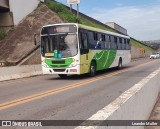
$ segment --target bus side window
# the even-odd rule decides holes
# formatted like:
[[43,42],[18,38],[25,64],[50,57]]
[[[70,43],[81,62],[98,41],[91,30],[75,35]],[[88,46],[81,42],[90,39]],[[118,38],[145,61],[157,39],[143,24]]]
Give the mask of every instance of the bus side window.
[[93,32],[95,42],[96,41],[98,41],[98,34],[95,32]]
[[124,39],[124,43],[122,45],[122,49],[125,50],[126,50],[126,43],[127,45],[126,39]]
[[111,49],[111,36],[109,34],[108,38],[109,42],[109,49]]
[[123,37],[122,40],[122,50],[126,50],[123,48],[124,45],[125,47],[124,43],[125,45],[125,39]]
[[98,37],[98,33],[97,33],[93,31],[89,31],[88,33],[89,39],[89,48],[91,49],[95,49],[96,45],[97,45]]
[[88,38],[86,33],[81,33],[81,49],[88,49]]
[[105,45],[105,49],[109,49],[110,47],[109,35],[105,35],[105,40],[106,38]]
[[117,49],[118,51],[119,47],[118,43],[118,39],[115,35],[114,38],[114,42],[116,46],[115,45],[115,49]]
[[114,36],[110,36],[111,38],[111,49],[116,50],[117,48],[117,43],[115,41]]
[[90,49],[95,48],[92,46],[96,46],[92,43],[94,43],[94,39],[93,32],[92,31],[88,31],[88,37],[89,41],[88,39],[89,47]]
[[106,39],[105,34],[102,34],[101,37],[102,40],[101,45],[101,49],[105,49],[106,47]]
[[128,39],[127,38],[126,49],[128,50],[132,49],[130,47],[130,40]]
[[102,34],[101,33],[97,33],[98,38],[96,42],[95,49],[101,49],[102,47],[102,42],[103,44],[102,39]]
[[122,48],[123,39],[121,38],[119,38],[120,48],[121,50]]
[[88,45],[88,38],[87,33],[81,33],[79,34],[80,44],[80,53],[81,55],[86,54],[89,52]]

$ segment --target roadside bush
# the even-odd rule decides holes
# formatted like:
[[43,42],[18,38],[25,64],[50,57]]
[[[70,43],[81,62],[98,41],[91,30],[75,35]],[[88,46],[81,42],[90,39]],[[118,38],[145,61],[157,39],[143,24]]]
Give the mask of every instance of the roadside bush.
[[48,7],[53,11],[57,13],[62,12],[64,12],[68,10],[65,8],[66,7],[61,4],[56,2],[54,2],[50,0],[46,0],[45,2]]
[[13,65],[11,63],[6,60],[5,59],[4,65],[5,67]]
[[57,14],[66,22],[75,23],[81,23],[81,22],[80,18],[79,18],[73,14],[69,12],[66,14],[64,12],[61,12]]
[[0,28],[0,40],[2,40],[5,36],[5,32]]

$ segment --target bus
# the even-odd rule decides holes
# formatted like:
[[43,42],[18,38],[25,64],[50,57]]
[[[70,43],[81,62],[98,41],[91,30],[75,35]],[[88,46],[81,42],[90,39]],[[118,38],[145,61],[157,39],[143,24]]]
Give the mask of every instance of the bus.
[[[130,37],[128,36],[99,29],[79,24],[75,23],[64,23],[62,24],[55,24],[43,26],[40,36],[41,51],[41,55],[42,67],[43,74],[58,74],[61,78],[65,78],[68,75],[79,75],[89,73],[90,76],[95,76],[97,71],[106,69],[114,67],[121,69],[123,65],[128,64],[131,60],[131,52]],[[35,39],[35,45],[37,42]]]

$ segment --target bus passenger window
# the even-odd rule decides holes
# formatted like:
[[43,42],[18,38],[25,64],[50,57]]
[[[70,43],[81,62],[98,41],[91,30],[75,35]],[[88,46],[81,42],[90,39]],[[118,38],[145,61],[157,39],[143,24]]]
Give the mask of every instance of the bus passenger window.
[[96,40],[98,40],[98,35],[95,31],[94,34],[94,40],[98,41]]
[[105,35],[103,34],[101,35],[102,41],[106,41]]
[[121,38],[119,38],[119,50],[122,50],[123,48],[123,39]]
[[122,50],[125,50],[126,48],[126,39],[124,39],[124,43],[122,45]]
[[88,49],[88,41],[87,34],[83,33],[82,35],[81,33],[81,48],[84,49]]
[[130,40],[128,38],[126,45],[126,49],[129,50],[130,50]]
[[114,36],[114,42],[117,43],[117,37]]
[[105,49],[109,49],[110,48],[109,44],[110,45],[109,41],[110,43],[109,39],[109,35],[105,35],[105,40],[106,38],[105,45]]
[[117,40],[118,41],[117,39],[118,38],[114,36],[114,42],[116,46],[116,49],[120,49],[119,48]]
[[126,45],[125,41],[126,43],[126,39],[122,38],[122,50],[125,50]]
[[122,38],[119,38],[119,42],[122,43]]
[[116,50],[117,48],[117,43],[115,41],[114,36],[111,36],[111,41],[110,45],[111,49]]

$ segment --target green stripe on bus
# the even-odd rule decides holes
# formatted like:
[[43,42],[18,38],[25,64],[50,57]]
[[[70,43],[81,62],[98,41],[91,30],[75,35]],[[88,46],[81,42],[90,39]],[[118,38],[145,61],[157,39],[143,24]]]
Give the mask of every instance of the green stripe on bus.
[[97,65],[97,70],[101,70],[106,69],[110,67],[114,61],[115,60],[117,51],[115,50],[103,50],[99,53],[96,53],[93,58],[95,61],[96,59]]

